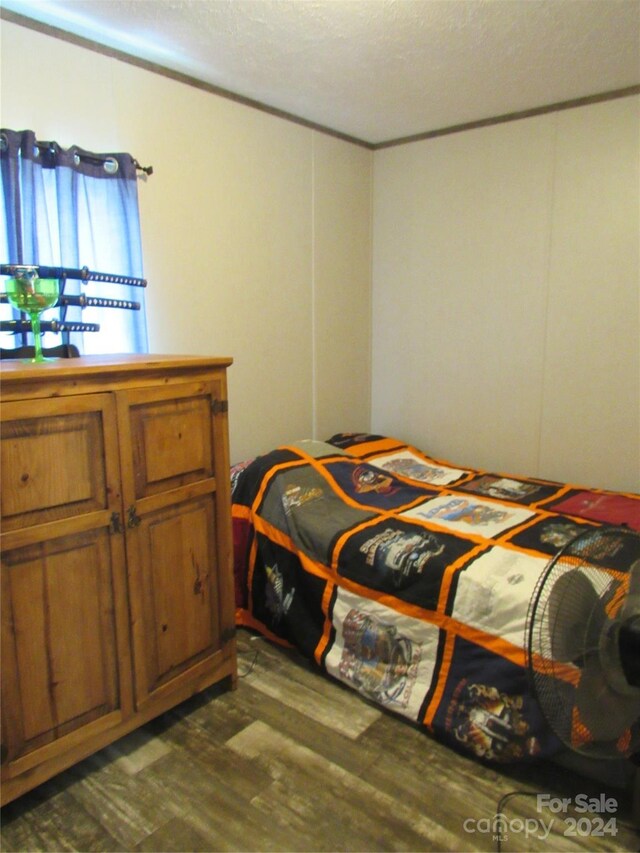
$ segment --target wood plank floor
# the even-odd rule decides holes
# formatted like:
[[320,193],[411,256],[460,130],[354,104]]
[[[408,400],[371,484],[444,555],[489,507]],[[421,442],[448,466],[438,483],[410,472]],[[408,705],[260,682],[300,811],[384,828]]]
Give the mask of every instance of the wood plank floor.
[[[489,851],[499,849],[491,825],[500,797],[517,790],[504,806],[502,851],[594,850],[633,851],[640,849],[640,837],[631,825],[629,795],[547,764],[508,772],[484,766],[451,751],[406,722],[387,715],[337,683],[321,675],[299,657],[240,630],[241,676],[238,690],[222,693],[214,687],[3,808],[0,842],[4,851]],[[574,799],[578,793],[594,797],[602,793],[616,798],[615,835],[594,836],[599,827],[591,816],[571,825],[571,812],[559,814],[538,806],[537,793]],[[570,836],[572,829],[588,834]]]

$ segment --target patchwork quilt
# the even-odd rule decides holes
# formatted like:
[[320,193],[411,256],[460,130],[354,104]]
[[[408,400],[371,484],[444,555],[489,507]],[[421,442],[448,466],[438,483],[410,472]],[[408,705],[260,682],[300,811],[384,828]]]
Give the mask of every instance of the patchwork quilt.
[[527,612],[537,580],[560,547],[588,527],[605,523],[640,529],[640,495],[589,490],[554,482],[490,473],[437,460],[394,438],[343,432],[324,442],[307,441],[283,446],[232,471],[237,622],[298,649],[330,675],[360,692],[365,698],[416,723],[452,745],[487,760],[507,762],[550,755],[562,746],[547,727],[530,689],[525,663],[525,629]]

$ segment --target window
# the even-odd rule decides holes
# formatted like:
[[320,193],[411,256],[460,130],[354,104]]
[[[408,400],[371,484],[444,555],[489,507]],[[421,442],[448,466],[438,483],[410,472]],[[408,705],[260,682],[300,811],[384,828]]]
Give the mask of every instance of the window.
[[[0,262],[11,264],[30,264],[77,269],[86,267],[93,271],[139,279],[143,278],[142,254],[137,191],[137,162],[128,154],[94,154],[75,147],[64,149],[54,142],[38,142],[33,131],[14,131],[0,130],[0,158],[3,202],[0,206]],[[65,342],[74,343],[82,353],[146,352],[148,347],[144,307],[144,288],[95,282],[88,283],[68,278],[64,287],[65,294],[90,296],[139,303],[140,310],[114,308],[69,306],[66,310],[66,321],[99,324],[98,332],[72,332]],[[0,306],[0,320],[17,319],[18,315],[8,304]],[[24,341],[5,331],[2,335],[2,347],[11,347]],[[51,346],[61,342],[59,335],[46,333],[44,346]],[[56,308],[43,315],[43,321],[56,318]]]

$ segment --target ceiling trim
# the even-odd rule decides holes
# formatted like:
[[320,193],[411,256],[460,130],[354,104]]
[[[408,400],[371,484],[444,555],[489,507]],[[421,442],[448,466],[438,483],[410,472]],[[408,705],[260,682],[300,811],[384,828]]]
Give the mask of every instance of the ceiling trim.
[[640,94],[640,84],[624,88],[600,93],[565,101],[469,122],[387,141],[371,144],[372,150],[377,150],[462,132],[546,114]]
[[92,40],[0,7],[0,19],[16,24],[133,65],[176,81],[310,129],[374,151],[518,120],[640,94],[640,84],[569,100],[486,118],[376,143],[372,143],[319,124],[183,73],[117,49],[106,46]]

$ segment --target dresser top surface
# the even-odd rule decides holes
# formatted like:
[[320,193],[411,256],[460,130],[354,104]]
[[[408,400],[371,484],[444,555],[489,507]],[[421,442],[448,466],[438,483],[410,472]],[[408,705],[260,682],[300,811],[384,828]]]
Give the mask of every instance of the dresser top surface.
[[121,386],[130,382],[150,381],[156,383],[171,382],[189,376],[203,378],[206,374],[219,373],[231,365],[233,360],[229,357],[219,357],[153,354],[123,354],[82,356],[78,358],[62,358],[35,364],[20,360],[4,359],[0,365],[0,392],[4,401],[31,396],[37,397],[67,395],[71,393],[86,393],[96,389],[100,384],[115,383]]
[[0,364],[0,374],[3,382],[12,380],[27,381],[40,381],[55,377],[79,376],[109,372],[142,372],[163,369],[167,370],[224,368],[230,366],[233,361],[231,357],[218,357],[162,354],[119,354],[117,355],[93,355],[74,358],[59,358],[37,364],[17,359],[4,359]]

